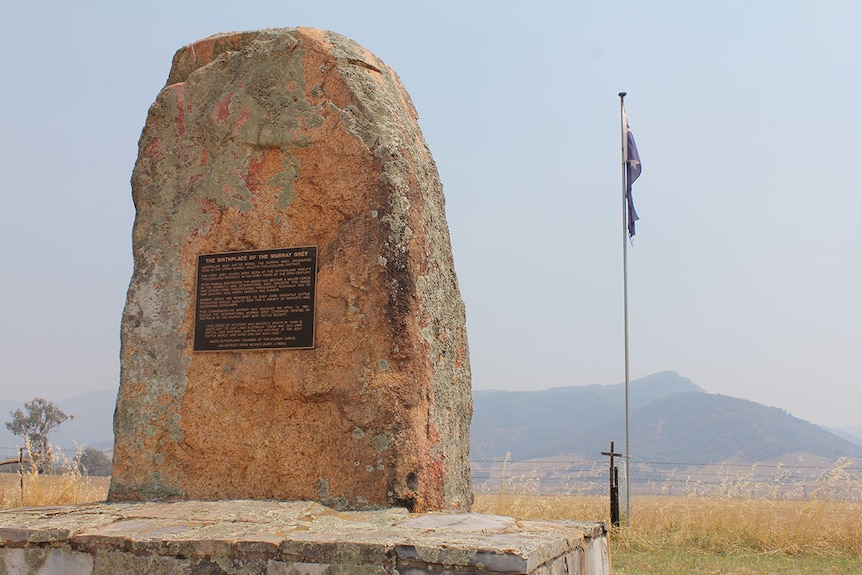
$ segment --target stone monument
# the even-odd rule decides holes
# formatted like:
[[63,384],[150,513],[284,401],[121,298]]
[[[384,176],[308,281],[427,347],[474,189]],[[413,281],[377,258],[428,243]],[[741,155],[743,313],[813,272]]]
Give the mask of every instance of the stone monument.
[[221,34],[191,44],[176,52],[167,83],[148,113],[131,182],[136,215],[133,233],[134,268],[122,321],[121,380],[114,420],[114,469],[108,501],[256,499],[313,500],[342,510],[399,506],[414,511],[470,508],[469,429],[472,405],[465,313],[453,266],[442,188],[410,99],[394,70],[356,43],[331,31],[297,28]]

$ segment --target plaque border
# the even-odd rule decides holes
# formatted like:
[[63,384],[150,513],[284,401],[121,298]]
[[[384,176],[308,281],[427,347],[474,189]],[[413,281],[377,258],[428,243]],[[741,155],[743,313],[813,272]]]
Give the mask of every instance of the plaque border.
[[[192,353],[248,352],[265,352],[315,349],[317,332],[317,317],[316,308],[318,261],[319,250],[317,245],[291,247],[273,248],[206,253],[196,254],[193,295],[194,299],[194,311],[192,335]],[[208,349],[196,349],[195,345],[198,326],[200,262],[202,257],[219,256],[227,256],[241,254],[256,254],[289,251],[295,250],[313,250],[312,293],[311,298],[312,306],[311,346],[305,346],[234,348]]]

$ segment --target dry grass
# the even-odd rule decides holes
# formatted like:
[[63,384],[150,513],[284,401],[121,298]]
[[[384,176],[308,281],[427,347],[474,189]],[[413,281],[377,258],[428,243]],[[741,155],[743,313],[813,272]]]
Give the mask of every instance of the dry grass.
[[718,497],[698,498],[679,498],[651,497],[633,501],[631,528],[620,529],[617,539],[617,547],[646,550],[671,547],[681,550],[693,550],[717,553],[781,553],[790,555],[839,553],[862,556],[862,503],[812,499],[802,501],[738,500]]
[[17,473],[0,473],[0,508],[79,504],[106,500],[110,477],[90,477],[82,473],[79,459],[80,455],[71,460],[59,454],[49,465],[54,471],[50,473],[38,473],[36,469],[25,464]]
[[[631,525],[614,531],[612,539],[615,552],[640,553],[685,552],[730,555],[832,556],[862,558],[862,477],[848,471],[848,461],[840,460],[822,476],[823,480],[806,498],[788,499],[740,495],[744,493],[770,493],[769,484],[740,486],[740,482],[729,482],[726,489],[713,489],[706,492],[694,483],[686,494],[679,496],[633,495],[631,506]],[[608,496],[582,495],[545,495],[521,482],[520,488],[502,489],[495,493],[477,494],[474,509],[478,512],[507,515],[521,518],[594,520],[610,522]]]
[[21,489],[19,474],[3,473],[0,476],[0,508],[77,504],[94,502],[105,501],[111,477],[92,477],[70,474],[48,475],[37,475],[25,474],[23,484],[23,494]]
[[[633,498],[631,526],[620,528],[614,535],[614,548],[649,551],[665,548],[723,553],[845,553],[862,557],[862,503],[815,499],[802,501],[742,500],[723,497],[689,497],[648,496]],[[535,519],[569,519],[609,521],[609,503],[607,498],[592,496],[495,495],[481,494],[476,497],[474,511]]]
[[[745,500],[714,496],[700,497],[645,496],[632,499],[632,525],[611,531],[613,573],[620,575],[691,575],[698,574],[769,575],[777,574],[862,575],[862,503],[817,499],[795,501]],[[564,519],[609,521],[609,503],[606,497],[501,494],[477,494],[474,510],[523,518],[557,520]]]
[[[842,460],[826,473],[807,497],[785,498],[759,494],[774,493],[768,481],[755,485],[750,475],[738,481],[729,481],[707,490],[694,481],[684,495],[633,495],[631,504],[632,516],[631,526],[611,530],[615,573],[634,575],[712,573],[757,574],[764,573],[800,574],[804,573],[837,574],[862,573],[862,477],[850,471],[847,461]],[[611,522],[608,497],[575,493],[570,495],[546,495],[530,481],[507,482],[497,490],[477,494],[474,510],[481,513],[491,513],[529,519],[569,519]]]

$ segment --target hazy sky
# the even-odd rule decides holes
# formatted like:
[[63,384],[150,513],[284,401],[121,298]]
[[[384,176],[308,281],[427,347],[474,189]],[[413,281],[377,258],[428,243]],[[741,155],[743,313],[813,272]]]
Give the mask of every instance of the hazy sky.
[[385,2],[365,1],[50,2],[2,0],[0,47],[0,323],[0,398],[26,400],[38,395],[54,400],[118,385],[119,321],[132,266],[130,235],[134,215],[129,181],[148,108],[164,84],[176,49],[213,33],[272,27],[310,26],[331,29],[358,41],[396,69],[411,94],[444,185],[456,267],[467,308],[474,388],[525,389],[624,381],[619,98],[622,89],[644,168],[633,192],[641,218],[629,258],[631,378],[674,369],[707,390],[784,408],[798,417],[827,426],[862,426],[862,300],[860,145],[862,77],[860,68],[862,4],[856,1],[722,1],[718,2],[484,1]]

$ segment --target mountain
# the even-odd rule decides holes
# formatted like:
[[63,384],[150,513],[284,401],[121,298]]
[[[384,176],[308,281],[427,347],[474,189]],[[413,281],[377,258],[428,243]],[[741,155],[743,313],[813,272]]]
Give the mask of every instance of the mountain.
[[[769,460],[792,454],[803,453],[833,460],[839,456],[862,457],[862,446],[853,441],[853,435],[862,433],[860,429],[828,430],[796,418],[780,409],[737,398],[707,393],[689,379],[670,370],[631,381],[629,387],[631,451],[641,461],[679,461],[692,463],[734,461],[744,463]],[[614,441],[617,452],[625,445],[625,386],[620,384],[563,387],[527,392],[476,390],[474,394],[474,412],[471,430],[471,459],[502,459],[509,451],[515,461],[569,455],[592,461]],[[76,417],[63,423],[51,437],[52,443],[72,453],[79,445],[110,451],[113,444],[112,420],[117,391],[112,389],[91,392],[56,402],[63,411]],[[22,441],[0,424],[0,455],[15,455]],[[0,401],[0,421],[8,421],[10,411],[23,407],[24,402]]]
[[[623,445],[624,434],[614,430],[624,430],[625,412],[625,385],[619,384],[606,386],[596,385],[553,388],[548,390],[524,392],[504,391],[474,391],[474,411],[471,429],[471,457],[477,460],[503,457],[509,451],[516,460],[568,454],[579,454],[587,458],[609,448],[610,441]],[[674,393],[706,393],[689,379],[671,371],[656,374],[630,382],[629,391],[630,412]]]
[[793,453],[803,453],[836,459],[841,456],[862,457],[862,448],[843,439],[818,426],[792,416],[782,409],[764,406],[751,401],[721,395],[684,393],[670,395],[655,401],[636,412],[630,421],[633,430],[632,451],[637,451],[640,460],[664,460],[694,462],[736,461],[741,462],[767,461]]
[[[820,427],[794,417],[783,410],[732,397],[709,394],[688,379],[674,372],[663,372],[630,382],[629,391],[631,450],[642,461],[680,461],[693,463],[730,461],[747,462],[764,461],[794,453],[805,453],[833,459],[840,456],[862,457],[862,448]],[[614,441],[618,451],[625,441],[625,392],[623,384],[607,386],[564,387],[532,392],[478,391],[474,393],[474,413],[471,431],[471,455],[474,460],[500,459],[510,452],[513,459],[522,460],[568,455],[593,460]]]
[[849,427],[835,428],[823,427],[830,432],[856,445],[862,446],[862,427]]
[[[642,407],[660,398],[676,393],[694,392],[705,393],[703,389],[695,384],[688,378],[684,377],[673,371],[664,371],[638,379],[629,384],[629,398],[630,410]],[[624,411],[625,389],[625,383],[613,385],[595,385],[564,387],[555,389],[578,393],[586,391],[607,397],[613,401],[615,406],[621,406]]]

